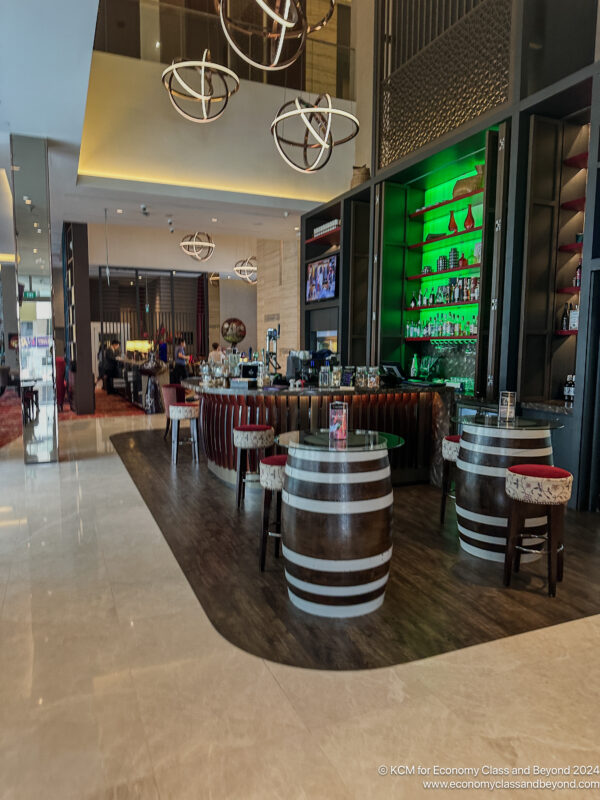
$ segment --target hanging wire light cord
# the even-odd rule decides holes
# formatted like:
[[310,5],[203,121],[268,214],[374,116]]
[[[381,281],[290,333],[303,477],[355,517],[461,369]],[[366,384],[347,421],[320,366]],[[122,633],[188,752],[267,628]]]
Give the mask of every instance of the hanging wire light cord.
[[105,207],[104,212],[104,222],[105,244],[106,268],[107,283],[110,287],[110,271],[109,267],[108,244],[107,219],[107,210]]

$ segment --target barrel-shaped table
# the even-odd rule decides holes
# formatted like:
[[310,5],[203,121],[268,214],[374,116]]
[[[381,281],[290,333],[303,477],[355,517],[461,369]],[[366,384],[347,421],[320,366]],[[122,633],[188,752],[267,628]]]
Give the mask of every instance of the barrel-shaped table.
[[[460,546],[467,553],[488,560],[503,562],[506,548],[508,518],[510,501],[505,492],[506,469],[516,464],[553,464],[551,430],[560,426],[559,422],[520,418],[508,423],[499,419],[496,415],[477,415],[462,418],[458,421],[463,424],[456,474],[456,512]],[[540,506],[528,503],[525,526],[531,536],[522,543],[533,549],[542,549],[543,541],[538,537],[547,530],[547,516],[540,514]],[[522,554],[521,561],[537,559],[537,554]]]
[[345,443],[330,442],[328,431],[295,432],[278,436],[278,444],[289,449],[282,496],[282,546],[289,600],[298,608],[313,615],[339,618],[360,616],[374,611],[382,605],[392,556],[392,528],[393,494],[387,449],[404,443],[399,437],[375,432],[351,431]]

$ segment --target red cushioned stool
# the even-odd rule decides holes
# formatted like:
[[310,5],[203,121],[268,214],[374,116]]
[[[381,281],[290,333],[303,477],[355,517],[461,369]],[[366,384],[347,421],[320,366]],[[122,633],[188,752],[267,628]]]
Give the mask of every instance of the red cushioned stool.
[[449,435],[444,437],[442,444],[443,470],[442,477],[442,490],[440,514],[440,523],[443,524],[445,519],[446,499],[450,490],[453,468],[456,463],[458,457],[460,446],[460,435]]
[[[548,554],[548,595],[554,597],[556,593],[556,581],[562,581],[563,575],[564,545],[563,541],[564,513],[565,507],[571,495],[573,476],[568,471],[548,465],[536,464],[521,464],[508,468],[506,474],[506,493],[511,499],[508,524],[508,535],[504,566],[504,585],[509,586],[514,562],[515,571],[519,570],[521,553]],[[547,534],[541,537],[547,542],[547,548],[543,550],[525,545],[523,541],[527,536],[525,521],[527,514],[526,504],[536,504],[544,507],[547,518]]]
[[[261,459],[259,467],[260,471],[260,484],[264,491],[263,498],[263,519],[260,550],[260,570],[264,572],[267,542],[269,536],[275,537],[275,557],[278,558],[281,535],[281,502],[287,454],[269,456]],[[269,531],[270,512],[273,492],[276,496],[275,527],[273,531]]]
[[274,430],[271,426],[262,424],[248,424],[235,427],[233,433],[233,441],[237,451],[237,478],[236,505],[239,510],[245,497],[245,487],[248,464],[248,452],[252,450],[262,452],[263,457],[266,450],[270,450],[274,444]]

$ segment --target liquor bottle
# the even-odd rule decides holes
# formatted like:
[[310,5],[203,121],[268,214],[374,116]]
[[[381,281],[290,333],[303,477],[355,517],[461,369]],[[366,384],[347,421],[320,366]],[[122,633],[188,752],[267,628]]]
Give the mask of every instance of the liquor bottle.
[[580,287],[581,285],[582,260],[580,256],[578,265],[576,271],[575,280],[575,284],[573,284],[577,287]]
[[417,300],[417,307],[421,307],[423,304],[423,296],[421,290],[419,290],[419,292]]
[[431,305],[435,305],[436,301],[435,293],[434,292],[433,288],[432,288],[429,299],[429,304]]
[[416,307],[417,303],[417,302],[414,290],[413,292],[412,299],[411,298],[410,304],[410,308],[414,309]]
[[418,368],[419,370],[418,359],[416,352],[413,356],[413,359],[411,364],[410,373],[410,377],[414,378],[418,377]]
[[569,328],[569,322],[568,303],[565,303],[564,307],[563,316],[562,314],[561,329],[563,330],[568,330]]
[[574,389],[573,376],[568,374],[563,390],[564,403],[566,408],[573,408]]

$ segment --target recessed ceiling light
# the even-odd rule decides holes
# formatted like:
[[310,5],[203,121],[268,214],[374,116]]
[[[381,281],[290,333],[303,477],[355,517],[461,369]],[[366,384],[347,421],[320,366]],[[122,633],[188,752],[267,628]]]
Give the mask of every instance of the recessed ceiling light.
[[116,212],[118,214],[123,214],[123,209],[117,209]]
[[42,233],[42,229],[40,228],[38,228],[37,231],[38,234],[41,234]]
[[299,226],[295,226],[294,229],[295,231],[299,231],[300,230]]
[[130,281],[130,285],[133,286],[134,284],[134,282],[132,281]]
[[210,220],[214,223],[218,222],[218,218],[214,217]]
[[140,274],[138,277],[138,280],[142,280],[142,276]]
[[34,222],[33,225],[34,228],[38,228],[38,223],[36,222]]
[[32,201],[31,200],[28,196],[23,196],[23,201],[24,199],[25,204],[30,205],[31,205]]
[[37,248],[33,248],[33,253],[36,254],[38,253],[38,249]]
[[156,49],[160,48],[160,41],[156,41],[155,46]]

